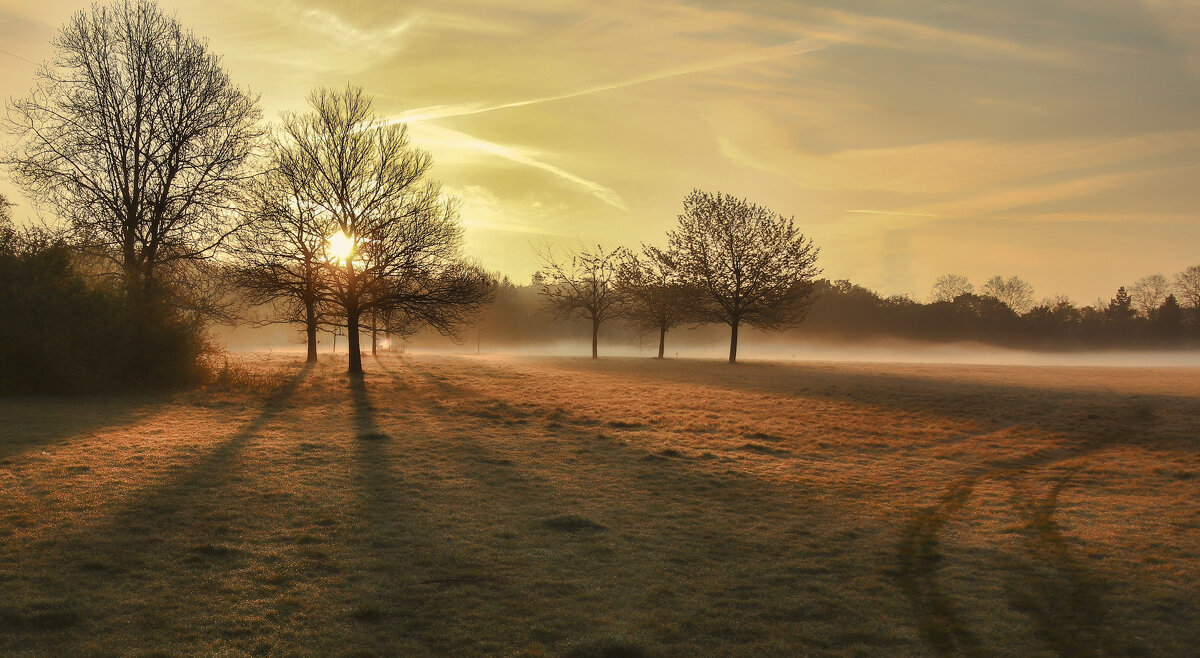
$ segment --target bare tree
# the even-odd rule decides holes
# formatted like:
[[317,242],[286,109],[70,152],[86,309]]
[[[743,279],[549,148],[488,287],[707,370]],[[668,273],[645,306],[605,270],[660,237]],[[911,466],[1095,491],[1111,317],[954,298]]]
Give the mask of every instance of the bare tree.
[[989,279],[980,290],[982,294],[999,300],[1019,315],[1029,311],[1034,303],[1034,289],[1031,285],[1014,275],[1007,278],[997,275]]
[[544,307],[559,318],[581,317],[590,321],[592,332],[592,359],[598,358],[598,340],[599,328],[603,322],[621,316],[624,310],[622,297],[617,285],[617,271],[627,252],[622,246],[610,251],[598,245],[593,250],[583,249],[570,253],[570,260],[558,259],[548,245],[539,249],[537,254],[542,266],[535,274],[533,280],[544,300]]
[[443,197],[439,183],[424,180],[432,161],[428,154],[411,146],[405,124],[386,124],[375,116],[371,100],[361,89],[348,87],[340,92],[322,88],[310,94],[311,113],[286,115],[282,127],[284,147],[279,165],[283,175],[297,181],[303,202],[336,232],[331,238],[343,244],[334,264],[328,268],[326,300],[338,308],[347,328],[350,374],[362,374],[359,333],[363,320],[378,312],[403,313],[408,324],[419,323],[453,336],[492,296],[491,278],[476,265],[464,262],[460,256],[462,233],[454,200]]
[[731,328],[729,362],[736,363],[738,332],[742,324],[763,329],[780,329],[798,325],[804,318],[812,300],[813,278],[821,272],[815,265],[819,249],[795,228],[794,220],[742,199],[720,193],[712,194],[695,189],[684,200],[684,211],[675,230],[668,232],[669,250],[684,283],[703,291],[705,300],[699,308],[699,318],[727,323]]
[[0,227],[10,222],[11,222],[10,209],[12,205],[3,194],[0,194]]
[[257,100],[234,85],[206,44],[148,0],[119,0],[110,5],[95,5],[70,17],[54,41],[56,57],[37,71],[38,84],[28,98],[9,102],[7,128],[19,141],[4,157],[19,183],[33,198],[44,200],[84,238],[117,265],[124,277],[125,290],[131,299],[148,300],[158,295],[158,269],[167,262],[207,258],[232,230],[228,208],[245,176],[245,166],[261,134]]
[[295,177],[295,170],[280,167],[282,145],[274,143],[271,150],[270,169],[254,181],[243,206],[244,224],[234,235],[229,247],[236,259],[235,282],[253,304],[270,306],[270,314],[263,323],[299,323],[305,327],[308,363],[317,362],[317,331],[324,317],[322,301],[330,285],[328,281],[330,258],[327,252],[328,240],[332,230],[328,218],[317,213],[315,207],[306,201],[304,182]]
[[657,331],[659,335],[658,359],[664,358],[666,333],[686,321],[695,305],[695,291],[682,283],[678,270],[669,254],[659,249],[643,245],[641,256],[628,252],[618,267],[617,288],[625,303],[625,316],[644,330]]
[[1175,275],[1174,287],[1179,296],[1184,302],[1185,306],[1195,309],[1200,309],[1200,265],[1193,265]]
[[1163,274],[1154,274],[1141,278],[1130,288],[1129,292],[1133,305],[1143,317],[1150,318],[1153,312],[1159,308],[1170,291],[1171,284]]
[[948,274],[939,276],[932,288],[931,297],[933,302],[949,302],[963,294],[974,293],[974,288],[966,276],[958,274]]

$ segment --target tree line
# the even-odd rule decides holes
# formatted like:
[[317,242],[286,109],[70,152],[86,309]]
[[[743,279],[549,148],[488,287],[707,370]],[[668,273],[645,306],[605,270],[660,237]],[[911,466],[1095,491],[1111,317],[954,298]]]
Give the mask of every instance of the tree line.
[[[15,229],[7,202],[0,198],[0,373],[0,387],[9,390],[156,384],[202,377],[205,357],[214,353],[204,331],[211,321],[296,324],[304,329],[309,361],[315,361],[318,330],[342,330],[348,338],[350,374],[362,374],[360,332],[370,334],[373,353],[381,336],[408,337],[425,330],[453,337],[503,319],[524,288],[502,281],[462,255],[458,202],[429,177],[432,157],[411,143],[406,126],[377,116],[370,95],[352,86],[311,91],[306,112],[288,113],[265,125],[256,95],[234,84],[209,46],[149,0],[118,0],[73,14],[53,42],[55,57],[38,68],[30,95],[9,101],[4,126],[13,139],[0,160],[27,195],[63,220],[57,227]],[[733,195],[696,190],[688,195],[664,248],[540,250],[541,265],[531,286],[544,312],[589,323],[595,358],[602,325],[618,319],[641,333],[656,332],[662,358],[668,331],[708,323],[728,327],[730,363],[736,361],[739,331],[750,330],[1010,341],[1176,342],[1193,335],[1200,296],[1200,266],[1175,277],[1146,277],[1101,306],[1078,308],[1063,298],[1034,303],[1032,289],[1017,277],[995,277],[976,294],[969,281],[953,274],[938,280],[930,304],[876,294],[847,282],[816,280],[818,248],[796,228],[794,219]]]

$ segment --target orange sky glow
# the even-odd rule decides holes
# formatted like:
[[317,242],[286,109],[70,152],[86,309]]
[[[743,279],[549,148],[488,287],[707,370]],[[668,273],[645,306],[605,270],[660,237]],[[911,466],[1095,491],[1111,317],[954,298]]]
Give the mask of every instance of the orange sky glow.
[[[884,293],[924,298],[940,273],[963,273],[978,286],[991,274],[1018,274],[1033,284],[1039,297],[1064,294],[1085,305],[1151,273],[1171,274],[1200,261],[1200,3],[1172,0],[1013,0],[1005,2],[529,2],[410,2],[306,0],[163,0],[161,5],[211,44],[237,83],[260,94],[265,117],[303,108],[313,87],[358,84],[374,95],[379,114],[409,125],[414,143],[434,155],[433,175],[461,200],[468,255],[524,284],[536,267],[531,243],[661,244],[692,187],[744,196],[794,218],[822,249],[820,264],[828,278],[846,278]],[[47,60],[57,27],[88,2],[0,0],[0,97],[24,96],[33,85],[34,63]],[[4,179],[0,190],[19,204],[16,217],[32,217],[36,210]]]

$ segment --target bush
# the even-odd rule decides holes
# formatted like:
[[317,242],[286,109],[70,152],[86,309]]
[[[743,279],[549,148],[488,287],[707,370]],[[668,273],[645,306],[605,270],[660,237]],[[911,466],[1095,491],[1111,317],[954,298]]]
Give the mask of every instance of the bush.
[[119,292],[92,283],[77,267],[78,254],[65,239],[39,230],[16,231],[9,225],[0,225],[0,393],[86,392],[175,386],[198,382],[205,372],[203,358],[210,349],[201,325],[164,309],[142,308],[132,312]]

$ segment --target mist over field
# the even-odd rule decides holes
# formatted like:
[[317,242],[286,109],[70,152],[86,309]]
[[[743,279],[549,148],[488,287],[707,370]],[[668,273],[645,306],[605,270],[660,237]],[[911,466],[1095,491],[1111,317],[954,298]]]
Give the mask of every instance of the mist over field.
[[861,656],[1197,656],[1200,634],[1200,13],[1194,3],[1165,0],[967,2],[602,0],[410,0],[0,0],[0,451],[0,656],[264,656],[598,658]]
[[[784,342],[770,334],[749,335],[739,348],[741,357],[755,361],[842,361],[853,362],[1056,366],[1100,366],[1105,367],[1200,368],[1200,350],[1177,349],[1173,350],[1022,350],[975,343],[935,343],[894,340],[832,342],[828,341]],[[474,336],[468,332],[457,342],[434,336],[425,336],[410,342],[396,338],[386,353],[465,355],[475,354],[521,356],[586,357],[590,348],[586,338],[559,340],[544,344],[476,342]],[[215,332],[215,339],[234,352],[245,353],[268,351],[282,353],[303,353],[305,346],[287,338],[295,336],[290,329],[227,330]],[[721,360],[727,355],[728,344],[719,340],[697,341],[686,329],[676,332],[668,343],[667,358]],[[653,358],[656,354],[656,337],[646,336],[640,345],[634,342],[600,342],[601,353],[606,357]],[[321,355],[333,355],[333,335],[321,332],[319,340]],[[337,354],[345,356],[345,336],[338,336]]]

